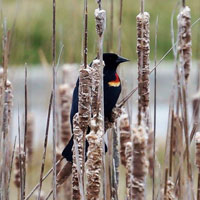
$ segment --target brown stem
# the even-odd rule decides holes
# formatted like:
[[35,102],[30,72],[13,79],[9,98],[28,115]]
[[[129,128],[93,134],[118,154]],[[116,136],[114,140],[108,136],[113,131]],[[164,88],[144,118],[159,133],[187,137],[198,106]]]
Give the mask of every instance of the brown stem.
[[88,5],[87,0],[83,1],[85,2],[85,6],[84,11],[85,15],[83,16],[85,17],[84,20],[85,21],[84,28],[84,66],[86,69],[87,65],[87,55],[88,51],[87,47],[88,33]]

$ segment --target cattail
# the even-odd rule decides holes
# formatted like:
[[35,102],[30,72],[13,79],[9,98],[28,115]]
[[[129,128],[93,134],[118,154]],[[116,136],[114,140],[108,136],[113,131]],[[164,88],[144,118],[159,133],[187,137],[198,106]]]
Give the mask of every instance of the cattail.
[[145,12],[137,15],[136,19],[137,21],[137,44],[138,64],[138,97],[139,95],[138,109],[139,113],[138,114],[138,123],[140,126],[141,122],[141,112],[145,113],[148,109],[149,105],[149,55],[150,51],[149,22],[149,17],[150,19],[149,13]]
[[8,124],[10,124],[12,113],[13,99],[12,85],[10,81],[8,80],[7,79],[6,86],[5,94],[6,96],[6,102],[4,102],[8,104]]
[[98,105],[99,105],[98,102],[98,95],[100,91],[99,92],[100,86],[99,88],[101,78],[100,69],[101,65],[100,67],[100,60],[97,59],[92,62],[92,67],[93,71],[92,72],[92,78],[93,76],[92,81],[92,116],[98,115],[97,114],[99,110]]
[[100,38],[102,37],[106,27],[106,11],[102,9],[98,9],[100,8],[96,9],[95,10],[96,27],[96,31],[98,35]]
[[100,199],[99,194],[100,194],[101,182],[101,174],[102,164],[103,140],[102,142],[103,130],[100,128],[103,127],[97,123],[102,123],[102,119],[98,118],[98,122],[94,119],[91,120],[91,129],[90,133],[86,136],[89,144],[87,156],[88,159],[86,163],[86,168],[87,166],[86,172],[88,184],[87,182],[87,192],[86,197],[88,200],[93,199],[95,200]]
[[148,162],[146,153],[147,141],[147,135],[145,129],[142,127],[140,126],[134,129],[133,130],[133,174],[132,193],[132,199],[137,200],[141,200],[145,199],[145,179],[147,172],[148,166]]
[[32,114],[30,113],[28,113],[27,120],[27,136],[26,143],[28,156],[28,160],[32,160],[33,148],[33,144],[34,128],[34,118]]
[[[19,189],[20,189],[21,183],[21,172],[20,172],[24,158],[25,154],[24,153],[22,145],[19,150],[19,147],[16,148],[15,162],[15,166],[14,177],[15,177],[14,182],[15,186]],[[21,163],[20,165],[20,161],[21,159]]]
[[189,74],[190,73],[191,57],[192,53],[191,52],[191,48],[192,44],[191,39],[191,21],[190,8],[188,6],[182,7],[180,12],[177,18],[178,20],[178,49],[180,56],[179,55],[181,67],[183,67],[184,71],[184,74],[186,82],[188,82]]
[[82,65],[80,70],[79,83],[79,101],[78,105],[79,115],[79,123],[80,129],[84,132],[87,130],[91,115],[91,87],[92,79],[91,75],[92,71],[91,67],[87,66],[87,68],[83,68],[85,67]]
[[[83,133],[79,126],[78,115],[77,113],[74,117],[73,122],[74,139],[73,154],[73,158],[72,175],[72,188],[73,192],[72,194],[73,200],[77,200],[81,199],[80,186],[80,178],[82,173],[83,161]],[[76,148],[77,146],[77,150]],[[78,169],[79,168],[81,169]]]
[[126,143],[129,142],[130,142],[131,138],[130,130],[130,126],[128,116],[124,109],[123,112],[121,116],[120,117],[119,121],[120,125],[119,123],[120,137],[120,154],[121,162],[125,167],[126,165],[126,160],[127,160],[125,152],[126,147]]
[[70,85],[66,83],[61,85],[60,84],[59,89],[60,104],[61,116],[61,140],[64,145],[66,145],[69,141],[71,137],[70,117],[70,113],[71,97],[72,91]]
[[164,200],[177,200],[177,198],[175,194],[175,187],[174,183],[170,180],[168,180],[167,183],[166,193],[164,197]]
[[114,127],[114,123],[116,122],[117,118],[119,118],[122,113],[122,111],[121,107],[116,106],[116,107],[113,108],[111,115],[108,121],[108,119],[105,119],[105,130],[109,129]]
[[125,155],[124,159],[126,159],[125,165],[126,167],[126,190],[127,200],[131,200],[131,196],[132,196],[131,194],[132,190],[131,192],[132,176],[132,145],[133,147],[132,142],[128,141],[130,142],[126,142],[125,145],[125,152],[123,153],[125,153],[124,157]]

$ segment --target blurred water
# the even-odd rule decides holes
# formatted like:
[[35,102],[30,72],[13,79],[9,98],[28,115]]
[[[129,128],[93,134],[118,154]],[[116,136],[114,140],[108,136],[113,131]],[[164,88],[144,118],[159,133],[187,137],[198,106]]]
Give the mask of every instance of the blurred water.
[[[42,142],[44,137],[45,132],[46,122],[48,107],[52,84],[52,73],[51,68],[44,68],[37,66],[32,67],[28,67],[28,108],[30,112],[34,115],[35,121],[34,125],[35,131],[35,144]],[[169,104],[169,100],[173,84],[174,76],[174,64],[170,62],[167,62],[160,65],[157,70],[157,135],[158,139],[164,139],[166,134],[167,129],[167,125]],[[21,128],[22,134],[24,129],[23,121],[24,111],[24,68],[13,68],[15,67],[9,69],[9,78],[13,85],[14,100],[14,104],[12,126],[12,132],[13,136],[18,135],[18,109],[19,107],[19,112]],[[137,85],[137,75],[136,64],[129,64],[120,66],[119,70],[121,75],[121,80],[123,80],[125,85],[123,89],[125,94]],[[188,90],[189,92],[189,106],[191,103],[191,96],[195,93],[197,80],[196,75],[197,75],[196,64],[193,64]],[[136,121],[137,113],[137,92],[133,96],[129,102],[129,107],[131,107],[133,123],[137,122]],[[72,74],[70,74],[70,79],[74,82],[76,81],[78,74],[78,67],[74,64]],[[151,78],[151,109],[152,122],[153,120],[153,72]],[[61,68],[59,68],[58,73],[58,85],[61,81]],[[50,129],[50,134],[49,139],[51,142],[52,134],[52,127]],[[191,108],[189,113],[191,116]]]

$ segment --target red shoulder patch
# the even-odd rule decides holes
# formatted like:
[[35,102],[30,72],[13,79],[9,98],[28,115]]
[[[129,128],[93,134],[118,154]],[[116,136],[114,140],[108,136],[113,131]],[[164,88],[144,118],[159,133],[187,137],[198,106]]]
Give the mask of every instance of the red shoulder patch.
[[116,79],[112,81],[108,82],[109,86],[115,87],[119,87],[120,85],[120,81],[119,77],[117,73],[115,73],[115,75]]

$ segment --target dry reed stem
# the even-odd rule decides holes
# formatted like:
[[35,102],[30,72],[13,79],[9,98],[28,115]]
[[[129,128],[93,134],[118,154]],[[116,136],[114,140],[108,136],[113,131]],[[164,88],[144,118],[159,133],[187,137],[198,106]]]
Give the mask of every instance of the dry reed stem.
[[91,199],[96,200],[100,199],[100,195],[101,181],[101,174],[102,164],[103,142],[102,137],[104,132],[102,129],[102,125],[98,123],[102,123],[102,119],[100,118],[99,117],[98,122],[96,119],[92,119],[91,122],[91,129],[90,133],[86,136],[89,144],[88,151],[87,155],[88,159],[86,163],[87,168],[86,173],[87,178],[88,182],[86,188],[87,186],[87,191],[86,198],[89,200]]
[[70,117],[70,113],[71,95],[72,91],[70,85],[66,83],[59,86],[59,97],[60,101],[61,119],[61,140],[64,145],[68,143],[71,137]]
[[34,118],[32,114],[30,113],[28,113],[27,120],[27,141],[26,139],[27,146],[26,144],[27,148],[27,153],[29,162],[31,162],[33,153],[33,143],[34,127]]
[[128,115],[124,109],[123,108],[122,115],[120,117],[119,122],[120,138],[120,156],[122,165],[126,166],[126,160],[127,160],[125,151],[127,143],[131,141],[130,126],[129,122]]
[[[84,151],[83,146],[84,148],[83,141],[83,133],[79,125],[79,117],[76,113],[73,119],[73,127],[74,137],[73,156],[72,175],[72,196],[73,200],[77,200],[81,199],[80,187],[81,187],[80,183],[80,179],[82,179],[83,174],[84,156],[83,158]],[[76,152],[75,145],[77,143],[78,152]],[[77,169],[80,168],[80,171]]]
[[192,52],[191,51],[192,42],[191,41],[191,21],[190,8],[188,6],[182,7],[180,12],[177,18],[178,20],[178,32],[179,30],[178,37],[178,49],[180,56],[179,55],[181,67],[185,68],[184,69],[184,74],[186,82],[187,84],[188,80],[190,71],[191,59]]
[[141,200],[145,199],[145,179],[147,172],[148,166],[148,162],[146,153],[147,141],[147,135],[145,131],[145,128],[141,126],[137,127],[138,128],[133,129],[133,161],[132,159],[133,165],[133,174],[132,193],[132,199],[137,200]]
[[132,156],[133,148],[132,150],[133,145],[132,142],[129,141],[124,144],[125,150],[124,150],[125,155],[124,155],[126,160],[125,164],[127,172],[126,170],[126,194],[127,200],[131,200],[132,194],[132,168],[133,170],[132,165]]
[[139,97],[138,108],[139,113],[138,114],[138,123],[140,126],[141,122],[141,112],[146,112],[148,107],[149,107],[149,73],[150,75],[149,66],[149,61],[150,45],[149,26],[149,17],[150,19],[149,13],[145,12],[144,13],[140,13],[136,18],[137,22],[137,44],[138,64],[138,93]]
[[[47,119],[46,126],[45,136],[43,148],[43,153],[42,162],[40,174],[40,181],[38,185],[39,189],[38,192],[38,200],[39,200],[40,196],[40,194],[42,187],[43,176],[45,164],[46,156],[46,154],[48,139],[49,130],[50,118],[52,106],[53,96],[53,92],[51,92],[49,104]],[[31,192],[26,198],[26,200],[30,198],[30,196],[33,194],[34,190],[33,188],[32,194]]]

